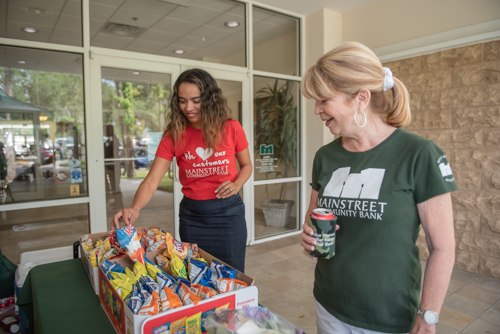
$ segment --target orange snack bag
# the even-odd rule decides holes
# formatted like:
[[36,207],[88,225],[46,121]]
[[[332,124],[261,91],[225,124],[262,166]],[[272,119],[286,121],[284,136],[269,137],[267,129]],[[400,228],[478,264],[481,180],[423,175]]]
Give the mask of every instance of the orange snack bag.
[[160,311],[160,305],[161,307],[160,299],[157,292],[156,291],[152,291],[151,295],[149,296],[142,306],[138,313],[138,315],[155,315],[159,313]]
[[170,309],[174,309],[183,306],[181,301],[177,295],[170,288],[165,286],[160,293],[161,307],[162,312],[164,312]]
[[201,300],[190,288],[183,283],[179,286],[178,294],[184,306],[185,305],[190,305],[192,304],[197,305]]

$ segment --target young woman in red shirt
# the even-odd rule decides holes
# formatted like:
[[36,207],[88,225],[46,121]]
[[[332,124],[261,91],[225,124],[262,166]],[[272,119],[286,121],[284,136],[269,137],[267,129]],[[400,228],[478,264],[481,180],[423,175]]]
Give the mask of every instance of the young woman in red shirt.
[[[174,156],[179,167],[179,176],[184,196],[180,204],[179,218],[180,222],[180,237],[183,242],[197,243],[199,247],[235,268],[243,272],[244,267],[247,232],[246,227],[244,205],[238,193],[253,171],[246,136],[239,122],[229,117],[230,111],[219,87],[210,74],[200,69],[191,69],[182,73],[175,83],[170,104],[169,123],[157,150],[156,157],[148,174],[137,190],[131,207],[122,209],[113,216],[113,223],[117,229],[121,221],[126,225],[134,224],[138,217],[141,209],[149,202],[170,165]],[[239,173],[236,160],[240,167]]]

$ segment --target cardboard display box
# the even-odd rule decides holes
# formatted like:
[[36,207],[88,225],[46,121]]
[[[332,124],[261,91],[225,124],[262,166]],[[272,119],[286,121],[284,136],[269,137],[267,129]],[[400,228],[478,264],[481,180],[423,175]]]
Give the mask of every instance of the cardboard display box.
[[[255,306],[258,306],[258,292],[257,287],[253,286],[253,279],[238,271],[236,278],[248,284],[248,287],[218,295],[200,302],[196,305],[191,305],[185,306],[152,316],[134,315],[126,303],[122,300],[109,281],[103,271],[99,267],[98,274],[98,280],[94,280],[99,283],[99,299],[104,310],[117,332],[121,334],[136,334],[140,333],[151,334],[153,330],[169,322],[175,321],[185,316],[189,317],[199,312],[204,312],[228,304],[229,309],[238,309]],[[131,259],[127,257],[110,260],[132,270],[134,264]],[[210,265],[214,257],[200,249],[200,257],[204,258]],[[156,264],[155,256],[164,250],[147,253],[146,256]]]

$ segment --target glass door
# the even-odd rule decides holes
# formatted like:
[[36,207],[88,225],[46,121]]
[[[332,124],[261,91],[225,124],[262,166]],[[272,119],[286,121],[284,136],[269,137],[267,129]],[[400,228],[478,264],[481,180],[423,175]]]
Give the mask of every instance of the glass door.
[[[159,143],[166,128],[166,116],[168,112],[173,81],[178,76],[179,66],[108,57],[95,57],[99,65],[99,84],[96,79],[93,84],[98,84],[100,89],[100,114],[93,114],[99,118],[99,122],[95,122],[93,132],[100,140],[101,154],[99,167],[101,176],[98,188],[102,203],[91,201],[93,208],[101,207],[106,214],[101,216],[107,224],[101,224],[104,230],[109,230],[113,215],[121,209],[130,207],[137,189],[150,170]],[[175,161],[162,180],[149,203],[141,210],[139,218],[133,225],[142,227],[156,226],[174,234],[177,216],[178,200],[174,184],[179,182],[175,175]]]

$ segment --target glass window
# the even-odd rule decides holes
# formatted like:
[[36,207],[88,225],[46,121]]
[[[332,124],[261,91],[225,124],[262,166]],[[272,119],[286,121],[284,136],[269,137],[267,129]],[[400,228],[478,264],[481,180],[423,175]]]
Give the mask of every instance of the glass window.
[[298,151],[299,136],[298,129],[298,105],[299,87],[299,82],[254,76],[254,156],[254,181],[269,179],[293,177],[298,176],[298,168],[299,164]]
[[26,1],[16,1],[0,0],[0,37],[40,42],[54,43],[75,46],[82,46],[82,7],[81,0],[48,0]]
[[229,0],[194,0],[186,1],[186,5],[178,5],[179,1],[150,1],[145,5],[139,1],[118,1],[108,0],[98,1],[90,0],[90,17],[91,45],[108,48],[183,58],[245,67],[245,4]]
[[[102,73],[103,131],[106,201],[108,221],[120,209],[131,206],[137,188],[147,175],[154,159],[157,147],[166,128],[166,116],[168,112],[171,90],[171,78],[170,74],[111,68],[102,68]],[[174,227],[173,204],[173,166],[161,180],[157,190],[152,198],[141,212],[141,226],[157,226],[168,231],[173,231]]]
[[288,16],[253,6],[253,69],[257,70],[270,72],[291,75],[299,75],[299,27],[299,19]]
[[256,239],[299,229],[301,222],[299,215],[300,191],[300,182],[287,182],[255,186],[255,237]]
[[14,263],[19,263],[20,255],[25,252],[69,246],[78,240],[81,235],[89,233],[88,204],[76,204],[61,206],[45,207],[33,209],[24,209],[0,212],[0,242],[2,253]]
[[6,161],[6,172],[1,179],[7,187],[7,196],[1,200],[5,203],[83,196],[87,196],[87,186],[83,81],[82,72],[82,56],[78,54],[0,46],[0,141],[2,158]]

